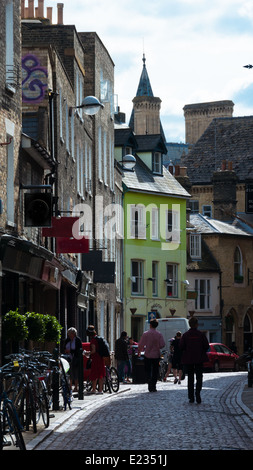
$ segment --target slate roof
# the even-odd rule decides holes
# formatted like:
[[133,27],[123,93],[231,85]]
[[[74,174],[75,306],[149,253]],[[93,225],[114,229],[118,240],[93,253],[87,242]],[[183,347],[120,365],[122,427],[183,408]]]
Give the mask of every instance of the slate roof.
[[138,146],[136,138],[131,128],[127,126],[115,125],[114,128],[115,129],[114,136],[114,143],[116,147],[119,146],[130,146],[137,150]]
[[149,96],[153,97],[154,96],[153,93],[149,78],[146,67],[146,63],[145,54],[143,54],[143,67],[139,83],[138,88],[136,94],[136,96]]
[[253,116],[245,117],[217,118],[213,120],[200,138],[186,156],[182,157],[181,164],[187,167],[187,174],[193,184],[210,184],[214,171],[220,169],[223,161],[231,161],[233,165],[233,169],[236,173],[239,182],[244,181],[248,178],[253,178]]
[[144,151],[142,152],[149,151],[157,151],[162,153],[165,154],[167,153],[167,148],[162,138],[161,134],[150,134],[146,135],[135,135],[136,141],[137,141],[138,149],[139,152]]
[[194,228],[195,226],[196,231],[206,235],[209,234],[231,235],[244,236],[253,236],[253,226],[246,224],[241,218],[235,217],[232,219],[230,223],[210,218],[201,214],[190,214],[190,227]]
[[201,242],[201,258],[200,260],[192,259],[190,256],[189,252],[187,250],[187,271],[191,272],[194,271],[194,272],[199,271],[205,271],[220,272],[220,267],[218,263],[205,242],[202,237]]
[[[190,219],[187,228],[187,232],[201,233],[201,235],[207,236],[211,234],[215,234],[223,236],[253,236],[253,225],[249,224],[237,217],[233,218],[230,223],[224,222],[204,216],[201,214],[190,214]],[[200,260],[191,259],[189,252],[187,250],[187,271],[220,271],[219,263],[212,254],[203,237],[202,237],[201,242],[202,256]],[[243,214],[241,214],[242,218]]]
[[152,173],[149,169],[142,161],[137,155],[136,158],[136,163],[134,171],[128,171],[123,169],[123,185],[130,190],[140,192],[148,192],[157,194],[162,195],[169,195],[177,197],[186,198],[190,197],[190,195],[177,181],[165,167],[163,167],[163,175],[156,175]]

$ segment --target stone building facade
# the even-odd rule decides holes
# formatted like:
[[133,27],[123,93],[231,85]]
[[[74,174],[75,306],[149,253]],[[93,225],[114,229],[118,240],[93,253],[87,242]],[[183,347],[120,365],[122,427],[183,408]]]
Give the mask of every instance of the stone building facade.
[[[5,234],[16,234],[18,225],[19,205],[18,164],[22,122],[21,117],[21,69],[20,65],[21,43],[20,12],[20,2],[17,0],[4,0],[0,6],[0,27],[2,33],[0,39],[1,51],[0,74],[0,85],[1,89],[0,100],[0,237]],[[0,312],[2,316],[2,304],[5,300],[5,295],[3,285],[4,271],[1,257],[0,260]],[[1,360],[2,340],[1,323],[0,326],[0,358]],[[14,290],[12,285],[12,295],[14,295]]]
[[[75,27],[61,24],[52,25],[49,19],[42,18],[38,24],[35,18],[27,24],[28,18],[23,23],[23,50],[25,55],[34,53],[39,48],[38,59],[47,70],[49,87],[51,80],[54,97],[53,101],[54,117],[53,127],[54,143],[54,157],[56,161],[54,188],[57,204],[56,211],[61,215],[68,214],[77,216],[86,211],[91,215],[89,220],[84,219],[83,230],[85,235],[89,240],[89,250],[101,253],[105,268],[115,269],[116,247],[114,238],[106,235],[104,231],[105,222],[108,216],[105,209],[115,203],[114,157],[113,152],[114,139],[113,108],[114,65],[100,38],[94,33],[77,33]],[[93,275],[86,265],[82,254],[59,254],[60,261],[69,263],[69,270],[74,272],[75,266],[80,273],[79,276],[82,293],[74,280],[67,279],[67,283],[76,288],[74,296],[68,294],[69,285],[65,287],[65,292],[61,287],[60,300],[60,316],[66,326],[76,325],[84,337],[87,324],[94,323],[99,332],[107,337],[113,349],[117,322],[115,314],[116,296],[115,283],[110,281],[93,282]],[[86,95],[96,96],[103,104],[103,110],[96,116],[87,116],[79,106]],[[76,307],[68,300],[76,297]],[[46,68],[45,59],[51,66]]]
[[228,99],[223,101],[219,101],[185,105],[183,109],[184,110],[185,124],[185,140],[187,144],[194,145],[204,132],[208,126],[214,118],[225,117],[232,117],[233,113],[233,109],[234,103]]
[[[105,233],[104,226],[111,215],[107,208],[122,200],[122,176],[120,171],[114,168],[114,149],[113,101],[114,65],[104,45],[95,33],[79,36],[74,26],[63,26],[63,4],[58,4],[58,24],[52,24],[52,8],[47,8],[47,17],[44,16],[44,1],[39,0],[36,9],[32,0],[25,7],[25,1],[6,0],[1,18],[3,32],[9,30],[2,38],[2,49],[8,53],[7,39],[13,31],[13,62],[19,66],[12,70],[15,81],[11,81],[4,64],[1,69],[2,102],[0,117],[2,133],[0,141],[1,178],[0,201],[0,299],[2,316],[9,310],[19,308],[20,312],[33,311],[55,315],[63,327],[63,339],[68,327],[75,326],[82,339],[86,341],[86,327],[91,322],[107,338],[112,350],[122,322],[121,275],[122,239],[117,242]],[[41,199],[49,197],[51,224],[31,223],[27,209],[27,198],[35,196],[38,191]],[[104,103],[99,117],[86,115],[80,106],[86,95],[95,95]],[[73,239],[67,227],[69,217],[80,217],[78,235],[87,238],[83,242]],[[97,268],[90,268],[83,257],[83,251],[102,255]],[[102,219],[96,215],[102,206]],[[115,277],[115,264],[120,268]],[[19,79],[22,70],[22,88]],[[104,270],[104,277],[97,276]],[[22,27],[22,50],[21,45],[21,23]]]

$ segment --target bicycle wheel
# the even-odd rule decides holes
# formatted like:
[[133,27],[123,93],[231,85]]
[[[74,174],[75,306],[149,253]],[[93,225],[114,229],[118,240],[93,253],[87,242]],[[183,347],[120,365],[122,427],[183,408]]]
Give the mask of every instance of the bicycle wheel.
[[40,380],[38,383],[37,397],[36,401],[37,401],[37,423],[38,423],[41,416],[45,427],[47,428],[49,425],[50,420],[49,411],[49,404],[48,400],[46,387],[45,382]]
[[112,367],[109,369],[110,373],[110,379],[111,387],[113,391],[113,392],[117,392],[119,389],[119,378],[118,373],[116,369],[117,368]]
[[33,385],[30,382],[26,387],[24,391],[23,400],[23,420],[26,430],[29,430],[30,423],[32,425],[33,431],[35,434],[37,431],[36,410],[35,393]]
[[4,442],[4,445],[8,445],[12,444],[13,446],[17,447],[21,450],[26,450],[26,448],[22,434],[21,430],[21,426],[17,417],[15,409],[13,405],[9,402],[5,405],[4,409],[3,418],[3,433],[4,435],[8,435],[10,437],[10,441],[8,441]]
[[106,376],[104,378],[103,391],[105,392],[109,391],[109,393],[112,393],[112,390],[110,380],[108,376],[108,371],[106,371]]

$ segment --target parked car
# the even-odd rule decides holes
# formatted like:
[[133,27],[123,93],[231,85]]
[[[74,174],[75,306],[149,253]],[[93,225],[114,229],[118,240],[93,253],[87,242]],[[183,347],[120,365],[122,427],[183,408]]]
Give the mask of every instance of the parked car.
[[249,349],[248,356],[247,366],[248,374],[248,387],[252,387],[253,383],[253,349],[251,349],[250,351]]
[[239,370],[239,367],[236,361],[240,357],[229,348],[221,343],[209,343],[209,349],[207,353],[209,360],[208,362],[204,363],[204,369],[211,369],[217,372],[220,370],[230,369],[235,370]]

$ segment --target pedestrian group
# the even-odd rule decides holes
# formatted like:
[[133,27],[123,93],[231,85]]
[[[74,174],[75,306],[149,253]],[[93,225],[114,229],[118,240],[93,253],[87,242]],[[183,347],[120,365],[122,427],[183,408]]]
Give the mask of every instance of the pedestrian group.
[[[180,384],[186,372],[188,376],[188,394],[189,402],[193,404],[196,398],[197,405],[201,403],[201,394],[203,379],[203,363],[208,361],[207,352],[209,344],[205,334],[198,330],[198,322],[197,318],[193,316],[189,321],[190,329],[182,335],[181,332],[177,332],[174,338],[170,339],[170,344],[168,362],[168,367],[164,381],[173,369],[174,383]],[[144,365],[146,377],[148,385],[148,391],[152,393],[157,391],[156,386],[158,378],[161,349],[165,347],[165,341],[163,335],[157,330],[158,322],[155,318],[150,321],[150,328],[142,334],[138,344],[132,338],[128,338],[127,332],[123,331],[115,343],[115,358],[117,362],[117,369],[120,382],[125,383],[130,382],[132,378],[132,360],[136,349],[139,357],[144,353]],[[90,352],[85,352],[91,360],[90,377],[92,384],[91,393],[103,394],[103,385],[105,374],[105,367],[104,358],[100,356],[99,351],[97,338],[97,333],[93,325],[89,325],[86,331],[90,339]],[[78,362],[77,358],[82,344],[75,328],[69,328],[68,332],[68,336],[65,342],[65,351],[70,357],[70,367],[71,385],[74,384],[75,390],[77,390],[78,375]],[[194,382],[196,376],[196,386],[194,389]],[[98,392],[95,390],[98,382]]]

